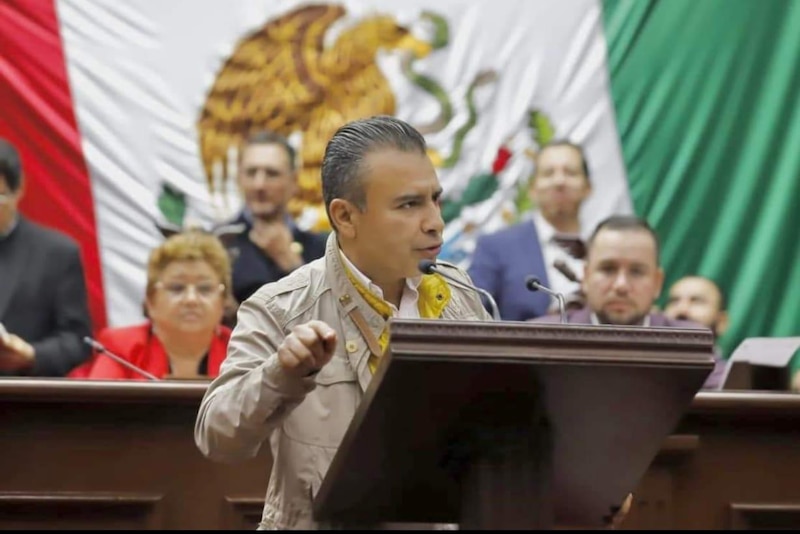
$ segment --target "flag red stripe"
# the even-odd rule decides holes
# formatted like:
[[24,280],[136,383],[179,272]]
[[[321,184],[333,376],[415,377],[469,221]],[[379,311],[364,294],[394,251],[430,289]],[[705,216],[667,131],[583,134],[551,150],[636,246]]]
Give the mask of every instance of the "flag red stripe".
[[81,247],[86,276],[90,309],[95,329],[106,325],[106,313],[91,184],[82,149],[66,71],[65,59],[54,0],[6,0],[0,4],[0,18],[3,28],[0,32],[0,99],[3,109],[3,117],[0,121],[0,135],[15,144],[21,153],[26,182],[20,209],[27,216],[47,226],[60,230],[76,239]]

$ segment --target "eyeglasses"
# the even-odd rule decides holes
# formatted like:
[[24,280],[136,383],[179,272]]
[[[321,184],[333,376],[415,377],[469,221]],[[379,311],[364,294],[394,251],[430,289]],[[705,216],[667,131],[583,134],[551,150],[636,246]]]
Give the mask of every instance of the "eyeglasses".
[[170,283],[156,282],[155,287],[162,290],[171,298],[175,300],[186,298],[189,294],[190,289],[194,290],[194,294],[201,299],[208,300],[213,298],[221,294],[225,288],[225,284],[205,283],[196,284]]

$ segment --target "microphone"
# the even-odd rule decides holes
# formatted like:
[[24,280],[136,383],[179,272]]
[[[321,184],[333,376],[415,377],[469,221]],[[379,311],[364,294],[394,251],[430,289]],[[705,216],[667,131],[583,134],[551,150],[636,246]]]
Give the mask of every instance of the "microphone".
[[160,379],[119,356],[109,351],[101,344],[95,340],[87,336],[82,339],[83,341],[94,349],[98,353],[103,354],[132,371],[153,381],[159,381]]
[[423,274],[431,274],[435,273],[440,275],[445,278],[458,287],[476,292],[486,298],[490,305],[493,318],[497,321],[501,320],[498,306],[495,300],[489,292],[478,287],[463,282],[440,270],[435,260],[426,260],[419,261],[418,268]]
[[565,299],[563,295],[550,289],[542,284],[536,276],[527,276],[525,282],[526,288],[530,291],[542,291],[556,298],[558,302],[561,320],[562,325],[567,323]]
[[581,282],[574,270],[571,269],[564,260],[560,259],[556,259],[553,264],[554,268],[563,275],[569,280],[576,283],[580,283]]

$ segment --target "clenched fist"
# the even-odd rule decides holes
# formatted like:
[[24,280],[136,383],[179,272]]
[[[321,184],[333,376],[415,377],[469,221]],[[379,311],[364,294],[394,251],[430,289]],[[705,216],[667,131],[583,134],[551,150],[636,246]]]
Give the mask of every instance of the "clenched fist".
[[282,367],[296,376],[305,377],[320,370],[332,358],[336,345],[336,332],[327,323],[317,320],[313,320],[294,327],[291,332],[278,347],[277,356]]
[[33,364],[35,356],[35,351],[32,345],[16,335],[3,332],[0,336],[0,370],[5,371],[14,371],[29,367]]

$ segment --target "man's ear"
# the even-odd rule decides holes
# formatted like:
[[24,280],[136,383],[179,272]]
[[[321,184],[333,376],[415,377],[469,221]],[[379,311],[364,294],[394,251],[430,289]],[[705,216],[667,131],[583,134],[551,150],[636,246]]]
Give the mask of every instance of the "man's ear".
[[21,170],[20,175],[19,185],[15,193],[17,202],[22,199],[25,193],[26,187],[26,178],[25,174]]
[[329,213],[331,220],[332,227],[336,228],[337,234],[343,237],[352,239],[357,236],[357,228],[360,211],[354,204],[344,199],[336,198],[331,201],[329,205]]
[[289,186],[287,190],[287,196],[286,194],[287,203],[292,199],[296,197],[300,191],[299,182],[299,170],[293,170],[289,177]]
[[592,187],[591,183],[587,181],[584,188],[580,203],[582,204],[582,203],[586,201],[589,196],[591,196],[592,191]]
[[587,286],[588,285],[587,281],[589,277],[589,265],[588,261],[585,261],[583,267],[583,275],[580,282],[581,290],[584,295],[588,295],[588,291]]
[[659,267],[656,273],[656,290],[653,299],[658,299],[660,295],[663,288],[663,284],[665,275],[663,268]]
[[722,310],[718,313],[716,321],[716,325],[715,330],[717,338],[718,337],[722,336],[728,328],[729,320],[727,311]]

